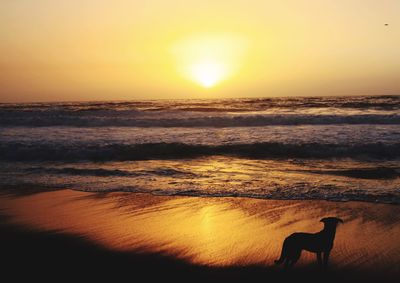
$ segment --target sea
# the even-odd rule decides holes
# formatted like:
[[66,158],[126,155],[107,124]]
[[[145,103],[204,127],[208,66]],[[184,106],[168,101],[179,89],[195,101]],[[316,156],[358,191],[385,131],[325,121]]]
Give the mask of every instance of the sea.
[[34,187],[37,192],[58,189],[68,189],[92,192],[122,192],[205,197],[242,197],[266,199],[295,200],[363,201],[381,203],[400,204],[400,96],[345,96],[341,97],[303,97],[167,100],[140,100],[124,101],[0,104],[0,192],[26,193]]

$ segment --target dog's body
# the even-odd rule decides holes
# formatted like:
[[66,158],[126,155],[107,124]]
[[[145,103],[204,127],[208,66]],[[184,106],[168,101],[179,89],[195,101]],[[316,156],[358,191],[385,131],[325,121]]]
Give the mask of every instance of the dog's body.
[[324,229],[319,232],[314,234],[306,233],[294,233],[287,237],[284,241],[281,254],[280,259],[275,261],[276,264],[284,264],[285,269],[293,266],[297,262],[301,255],[302,249],[311,252],[316,253],[319,266],[327,267],[330,252],[333,247],[334,240],[336,232],[336,227],[339,222],[344,223],[341,219],[334,217],[320,219],[324,224]]

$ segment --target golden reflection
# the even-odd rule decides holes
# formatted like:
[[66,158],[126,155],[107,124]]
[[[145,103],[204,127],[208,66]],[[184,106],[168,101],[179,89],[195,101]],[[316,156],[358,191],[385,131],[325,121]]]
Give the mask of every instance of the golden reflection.
[[[365,267],[372,266],[376,268],[393,268],[400,258],[400,246],[397,240],[400,235],[399,218],[395,215],[400,215],[400,208],[396,206],[361,203],[338,203],[319,201],[285,201],[227,198],[158,197],[144,194],[114,193],[105,196],[65,190],[22,197],[0,198],[0,209],[11,216],[13,222],[29,226],[36,229],[55,230],[85,236],[109,248],[120,250],[143,250],[149,252],[163,252],[196,263],[210,265],[256,264],[271,265],[279,255],[283,239],[294,231],[317,232],[323,227],[319,219],[326,216],[340,216],[346,223],[338,227],[335,245],[331,255],[332,264],[343,266],[352,266],[361,264]],[[298,265],[315,262],[314,255],[304,252]]]

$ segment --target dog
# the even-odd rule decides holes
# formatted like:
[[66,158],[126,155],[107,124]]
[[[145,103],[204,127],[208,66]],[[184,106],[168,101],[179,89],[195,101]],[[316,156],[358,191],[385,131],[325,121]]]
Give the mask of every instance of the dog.
[[343,223],[342,219],[334,217],[328,217],[319,220],[324,223],[324,228],[319,232],[314,234],[308,233],[302,233],[300,232],[292,234],[285,239],[283,244],[280,258],[274,262],[277,265],[284,263],[284,269],[289,269],[299,260],[302,250],[305,250],[311,252],[316,253],[318,264],[320,268],[327,268],[330,253],[333,247],[336,232],[336,228],[339,223]]

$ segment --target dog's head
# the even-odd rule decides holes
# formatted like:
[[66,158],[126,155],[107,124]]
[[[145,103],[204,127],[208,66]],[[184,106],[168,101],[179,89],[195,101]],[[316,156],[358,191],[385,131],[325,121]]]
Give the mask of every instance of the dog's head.
[[344,223],[342,219],[335,217],[325,217],[327,218],[323,218],[319,221],[322,222],[327,226],[335,226],[340,223]]

